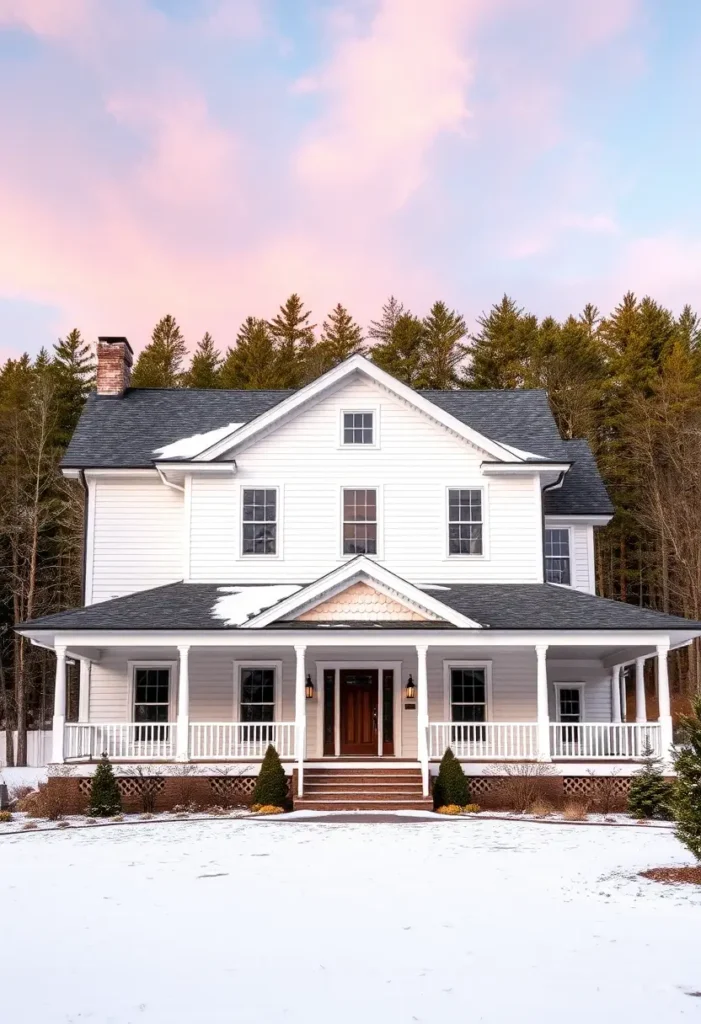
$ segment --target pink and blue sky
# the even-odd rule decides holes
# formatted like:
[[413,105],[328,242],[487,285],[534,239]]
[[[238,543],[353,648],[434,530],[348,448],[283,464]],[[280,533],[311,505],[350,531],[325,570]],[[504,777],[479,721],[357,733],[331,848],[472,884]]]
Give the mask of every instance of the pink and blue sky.
[[565,315],[591,301],[608,311],[626,289],[651,294],[678,310],[687,300],[701,307],[701,232],[699,99],[701,94],[701,3],[696,0],[0,0],[0,357],[41,348],[76,324],[86,336],[125,334],[140,349],[160,315],[174,313],[192,344],[208,329],[225,348],[245,315],[269,316],[293,289],[300,292],[319,320],[339,300],[365,325],[392,292],[419,314],[438,296],[464,311],[470,323],[505,291],[538,314]]

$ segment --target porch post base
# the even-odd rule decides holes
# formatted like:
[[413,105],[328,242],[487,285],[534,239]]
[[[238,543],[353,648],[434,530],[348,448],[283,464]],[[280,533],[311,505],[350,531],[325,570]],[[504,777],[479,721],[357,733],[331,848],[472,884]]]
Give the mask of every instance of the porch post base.
[[54,715],[52,722],[52,763],[61,764],[65,762],[64,748],[65,716],[61,715]]

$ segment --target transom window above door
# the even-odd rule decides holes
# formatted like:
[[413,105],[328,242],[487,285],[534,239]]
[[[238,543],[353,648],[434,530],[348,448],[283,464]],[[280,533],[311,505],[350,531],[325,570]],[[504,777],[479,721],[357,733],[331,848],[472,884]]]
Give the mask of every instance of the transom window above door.
[[377,554],[377,489],[352,489],[344,488],[342,493],[343,515],[342,531],[343,535],[343,554],[357,555],[362,554]]
[[253,489],[243,488],[242,493],[242,554],[247,555],[277,555],[278,493],[276,488]]
[[474,489],[450,488],[448,492],[448,555],[483,555],[483,497],[482,490],[478,488]]
[[357,412],[343,412],[343,420],[342,439],[343,445],[374,445],[375,441],[374,422],[374,412],[362,411]]

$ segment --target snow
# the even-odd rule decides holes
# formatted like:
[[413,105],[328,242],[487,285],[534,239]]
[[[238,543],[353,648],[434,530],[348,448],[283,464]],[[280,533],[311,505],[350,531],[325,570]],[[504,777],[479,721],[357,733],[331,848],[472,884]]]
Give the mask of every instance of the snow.
[[542,456],[526,451],[502,442],[497,442],[506,450],[520,458],[542,460]]
[[629,1021],[644,1024],[698,1019],[701,970],[698,947],[701,890],[690,886],[666,886],[639,878],[637,872],[648,867],[692,862],[668,830],[569,826],[473,819],[422,821],[409,817],[388,824],[279,819],[156,822],[3,836],[0,840],[0,903],[12,937],[2,948],[4,1020],[40,1024],[88,1020],[95,1024],[232,1024],[358,1024],[442,1024],[534,1022],[548,1024]]
[[180,439],[152,452],[163,459],[180,458],[192,458],[242,427],[244,423],[230,423],[225,426],[217,428],[207,432]]
[[10,799],[13,797],[13,793],[17,788],[29,786],[33,789],[38,788],[39,783],[47,781],[47,769],[44,767],[5,767],[0,769],[0,782],[5,783],[8,788]]
[[419,585],[418,589],[425,591],[448,591],[452,588],[442,585],[432,584],[426,584],[422,585]]
[[292,584],[276,584],[241,587],[219,587],[218,591],[224,595],[218,599],[212,610],[214,617],[224,620],[227,625],[234,626],[242,625],[250,618],[302,589],[300,585]]

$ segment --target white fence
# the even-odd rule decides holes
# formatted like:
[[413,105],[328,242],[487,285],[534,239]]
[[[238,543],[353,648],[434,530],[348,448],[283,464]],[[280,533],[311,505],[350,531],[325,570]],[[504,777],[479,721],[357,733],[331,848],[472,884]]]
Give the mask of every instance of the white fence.
[[[27,767],[43,767],[49,762],[51,755],[52,734],[50,730],[32,730],[27,732]],[[6,734],[5,730],[0,730],[0,767],[5,767],[7,763],[7,753]],[[17,733],[14,732],[14,750],[16,759],[17,745]]]
[[550,725],[550,745],[552,757],[564,759],[641,759],[648,751],[655,756],[661,755],[660,726],[656,723],[586,723],[570,724],[560,723]]
[[457,758],[469,760],[515,760],[519,759],[534,760],[538,757],[537,740],[537,723],[506,723],[496,722],[474,723],[440,723],[430,722],[429,727],[429,757],[440,758],[449,746]]
[[256,723],[190,723],[190,758],[211,760],[226,759],[262,759],[269,745],[273,746],[281,758],[293,758],[295,753],[295,722]]
[[66,760],[98,760],[104,753],[111,759],[140,760],[161,760],[174,758],[176,753],[176,723],[115,723],[101,724],[69,723],[65,725],[64,755]]

